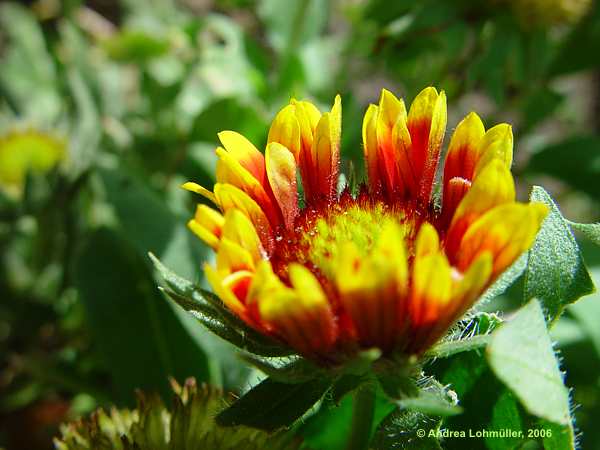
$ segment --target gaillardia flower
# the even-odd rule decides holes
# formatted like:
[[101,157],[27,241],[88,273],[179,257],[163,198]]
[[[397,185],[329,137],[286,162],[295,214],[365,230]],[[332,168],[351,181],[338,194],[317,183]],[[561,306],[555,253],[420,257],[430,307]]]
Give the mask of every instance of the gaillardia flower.
[[[336,361],[359,350],[376,347],[384,353],[421,354],[440,338],[483,292],[519,255],[530,247],[547,212],[545,205],[516,203],[514,182],[510,170],[513,142],[511,127],[504,123],[485,130],[480,118],[472,112],[459,123],[450,141],[440,186],[436,182],[447,118],[445,94],[429,86],[418,95],[407,112],[403,101],[384,89],[378,105],[370,105],[363,120],[363,143],[368,182],[355,194],[348,188],[338,190],[342,106],[338,95],[330,112],[322,113],[310,102],[293,100],[277,114],[271,126],[264,155],[242,135],[227,130],[219,134],[217,181],[212,192],[192,182],[183,186],[210,199],[218,209],[200,204],[188,227],[216,251],[216,266],[205,264],[205,274],[214,291],[231,311],[257,330],[287,344],[301,354],[320,362]],[[302,195],[297,184],[297,171],[301,178]]]

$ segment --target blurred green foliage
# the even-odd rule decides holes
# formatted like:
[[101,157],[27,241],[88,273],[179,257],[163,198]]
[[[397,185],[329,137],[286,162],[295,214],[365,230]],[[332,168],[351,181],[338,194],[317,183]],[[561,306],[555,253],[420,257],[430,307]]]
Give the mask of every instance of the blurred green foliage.
[[[361,125],[364,111],[383,86],[410,100],[425,86],[434,85],[447,91],[450,129],[470,110],[478,111],[488,126],[498,121],[512,122],[516,136],[515,165],[522,200],[530,183],[544,184],[568,219],[584,223],[600,221],[600,59],[600,4],[583,1],[579,15],[547,22],[528,1],[354,0],[68,0],[0,3],[0,137],[22,129],[66,140],[68,155],[44,175],[31,170],[16,191],[0,185],[0,447],[29,450],[50,448],[58,423],[110,404],[131,407],[136,387],[169,395],[167,375],[181,380],[189,376],[238,392],[260,379],[238,359],[231,346],[197,326],[192,318],[160,294],[147,251],[151,251],[177,273],[202,284],[201,265],[211,254],[184,227],[196,201],[178,187],[190,178],[204,185],[212,184],[216,132],[233,128],[263,148],[271,117],[291,97],[307,97],[324,106],[339,92],[343,100],[343,165],[362,174]],[[600,340],[597,329],[600,297],[594,294],[571,306],[551,330],[572,397],[575,431],[581,448],[600,450]],[[443,420],[449,429],[544,428],[492,374],[484,353],[475,351],[452,356],[431,367],[432,374],[459,394],[464,413]],[[390,404],[378,399],[373,446],[385,448],[464,448],[464,439],[416,440],[410,431],[418,423],[425,429],[439,429],[442,419],[411,410],[390,414]],[[296,430],[313,449],[343,449],[350,421],[352,396],[326,402]],[[469,448],[568,448],[561,442],[469,439]],[[522,280],[488,308],[510,311],[520,305],[522,289],[545,289]],[[600,282],[600,250],[591,241],[580,242],[596,283]],[[548,260],[535,266],[538,279],[546,274]],[[580,293],[589,292],[589,279]]]

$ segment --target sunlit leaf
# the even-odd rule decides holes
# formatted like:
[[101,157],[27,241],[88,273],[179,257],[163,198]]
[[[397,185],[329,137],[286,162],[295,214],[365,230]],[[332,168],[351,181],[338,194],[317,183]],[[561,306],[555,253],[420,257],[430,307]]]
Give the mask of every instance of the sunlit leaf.
[[556,205],[544,189],[536,186],[531,193],[530,201],[544,203],[550,207],[550,213],[545,220],[533,246],[529,252],[528,263],[525,275],[525,298],[530,299],[535,297],[540,300],[550,323],[554,322],[560,315],[567,304],[572,303],[581,297],[594,291],[594,286],[583,260],[580,250],[567,222],[561,214]]
[[507,322],[492,334],[492,340],[488,346],[487,355],[489,363],[496,376],[511,389],[523,405],[530,413],[558,424],[567,425],[571,422],[568,391],[564,385],[562,377],[546,327],[543,313],[539,302],[534,299],[521,308],[511,320]]

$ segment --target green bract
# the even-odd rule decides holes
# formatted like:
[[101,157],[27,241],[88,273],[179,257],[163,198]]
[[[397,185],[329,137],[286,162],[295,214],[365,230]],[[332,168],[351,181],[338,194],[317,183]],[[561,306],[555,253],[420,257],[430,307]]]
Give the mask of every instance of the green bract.
[[198,386],[193,379],[189,379],[182,387],[172,381],[174,394],[172,406],[170,408],[155,394],[138,393],[138,407],[133,410],[112,408],[109,412],[98,410],[89,418],[63,425],[61,437],[55,440],[55,445],[58,450],[163,450],[206,449],[232,450],[236,449],[253,450],[297,450],[302,442],[284,433],[271,434],[241,426],[225,428],[218,426],[214,420],[215,415],[224,407],[226,400],[221,391],[204,385]]

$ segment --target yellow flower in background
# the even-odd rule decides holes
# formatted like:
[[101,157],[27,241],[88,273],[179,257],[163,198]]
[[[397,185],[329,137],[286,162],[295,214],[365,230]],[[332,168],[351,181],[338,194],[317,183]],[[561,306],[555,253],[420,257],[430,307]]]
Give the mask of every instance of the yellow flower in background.
[[504,0],[509,2],[514,12],[517,16],[522,24],[527,27],[536,26],[548,26],[572,23],[579,21],[589,10],[593,0]]
[[66,156],[66,141],[50,134],[30,129],[24,130],[15,130],[0,136],[0,186],[4,187],[7,192],[17,195],[21,193],[28,172],[39,173],[47,172]]
[[[215,292],[229,309],[258,331],[275,338],[304,355],[322,363],[335,362],[362,349],[377,347],[385,353],[421,354],[437,341],[499,275],[530,247],[547,212],[546,205],[516,203],[514,182],[510,172],[513,143],[511,127],[503,123],[487,130],[474,112],[462,120],[451,137],[440,187],[435,184],[447,119],[445,94],[429,86],[419,94],[407,112],[404,102],[383,89],[378,105],[370,105],[363,120],[363,145],[368,180],[355,195],[347,188],[338,194],[341,127],[341,103],[338,95],[330,111],[321,113],[311,102],[293,100],[277,114],[271,126],[264,154],[243,136],[232,131],[220,132],[215,186],[212,191],[191,182],[183,186],[208,198],[217,208],[199,204],[194,218],[189,223],[190,229],[216,251],[216,266],[205,264],[205,275]],[[438,190],[443,194],[440,206],[436,206],[432,195]],[[297,184],[297,171],[301,177],[303,202]]]

